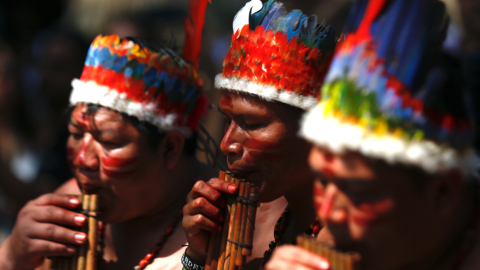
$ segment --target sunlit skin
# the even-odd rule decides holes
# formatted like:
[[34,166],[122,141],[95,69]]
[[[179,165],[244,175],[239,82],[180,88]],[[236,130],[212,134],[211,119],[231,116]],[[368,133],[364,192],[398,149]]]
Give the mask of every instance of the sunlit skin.
[[[222,152],[226,155],[229,169],[236,177],[243,178],[259,186],[260,195],[259,199],[264,205],[258,210],[257,215],[252,256],[248,257],[245,269],[258,269],[264,253],[268,248],[268,243],[273,240],[273,230],[276,222],[288,203],[292,210],[292,218],[281,238],[283,242],[292,242],[297,235],[303,233],[314,220],[314,213],[312,201],[304,198],[312,198],[313,175],[308,167],[307,158],[311,145],[297,136],[300,120],[303,110],[278,102],[264,100],[257,96],[226,90],[222,90],[218,109],[225,119],[225,132],[220,145]],[[187,234],[187,238],[190,245],[187,254],[198,261],[205,261],[209,236],[211,231],[219,231],[223,224],[220,210],[226,206],[222,194],[234,194],[238,193],[238,187],[217,179],[211,179],[207,182],[199,181],[194,186],[187,199],[188,203],[184,208],[183,226]]]
[[[177,130],[168,131],[154,142],[149,134],[134,126],[129,118],[116,111],[100,106],[95,110],[89,110],[88,106],[80,103],[73,108],[68,127],[70,134],[67,145],[67,158],[75,177],[69,180],[53,193],[47,194],[29,202],[19,213],[13,232],[0,247],[0,269],[5,270],[30,269],[43,269],[44,257],[71,256],[86,240],[86,234],[69,228],[85,226],[87,220],[83,214],[76,212],[81,204],[76,198],[64,194],[100,194],[100,220],[106,224],[103,237],[103,256],[96,268],[104,270],[124,270],[131,269],[141,261],[152,249],[169,228],[172,221],[182,218],[179,213],[192,186],[199,179],[209,179],[218,175],[218,171],[198,161],[194,155],[188,154],[185,150],[185,136]],[[182,245],[186,244],[186,236],[178,222],[174,231],[151,264],[145,270],[172,270],[181,268],[181,257],[184,251]]]
[[[229,169],[235,174],[261,186],[260,201],[270,201],[288,193],[288,189],[299,188],[306,183],[300,179],[309,179],[309,170],[305,158],[308,153],[310,145],[297,136],[299,122],[301,111],[297,109],[287,110],[282,108],[284,104],[269,102],[243,94],[242,95],[227,91],[223,91],[219,104],[219,110],[223,115],[226,122],[225,133],[220,146],[222,150],[227,156]],[[292,113],[293,110],[298,110],[298,114]],[[296,182],[291,179],[298,179]]]
[[71,166],[80,187],[86,193],[97,193],[101,195],[101,204],[104,220],[109,223],[114,222],[121,222],[136,216],[148,215],[158,211],[161,201],[155,202],[151,201],[167,194],[162,194],[172,184],[157,177],[164,174],[160,166],[156,165],[162,158],[157,151],[152,151],[149,147],[147,138],[141,135],[139,131],[128,122],[123,120],[121,115],[111,110],[101,107],[96,113],[91,115],[91,121],[85,121],[85,115],[87,111],[87,106],[78,105],[73,111],[69,126],[70,136],[67,143],[69,151],[73,156]]
[[459,237],[448,226],[464,221],[462,216],[459,220],[447,218],[447,213],[454,213],[452,209],[460,204],[456,202],[447,204],[441,197],[445,188],[440,187],[443,183],[435,178],[423,180],[425,186],[415,186],[413,181],[422,181],[414,171],[405,167],[388,165],[387,163],[367,158],[357,153],[351,152],[340,155],[333,154],[327,150],[313,146],[309,158],[309,164],[317,175],[317,180],[314,185],[314,203],[317,214],[327,226],[336,246],[341,249],[357,251],[362,254],[364,269],[429,269],[436,264],[439,256],[447,249],[451,249],[451,245],[445,246],[446,242]]

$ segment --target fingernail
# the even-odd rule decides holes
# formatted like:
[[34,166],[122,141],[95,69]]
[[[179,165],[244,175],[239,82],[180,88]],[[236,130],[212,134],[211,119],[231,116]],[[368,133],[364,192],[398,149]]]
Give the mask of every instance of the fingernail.
[[321,261],[319,264],[319,269],[323,270],[327,270],[330,269],[330,266],[328,262],[326,261]]
[[75,216],[74,219],[75,223],[79,225],[83,225],[85,220],[87,219],[83,216]]
[[69,247],[67,247],[66,251],[69,253],[74,253],[76,251],[75,248]]
[[69,201],[70,204],[74,206],[78,206],[79,204],[79,200],[75,198],[71,198]]
[[228,191],[233,192],[237,191],[236,190],[236,185],[229,185],[228,187]]
[[85,234],[75,234],[74,237],[76,242],[80,244],[83,244],[85,239],[86,239],[86,238]]

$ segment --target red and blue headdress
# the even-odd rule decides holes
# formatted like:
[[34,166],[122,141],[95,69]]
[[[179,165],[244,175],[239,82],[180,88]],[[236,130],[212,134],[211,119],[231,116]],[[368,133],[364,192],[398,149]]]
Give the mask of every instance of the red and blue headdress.
[[190,15],[185,24],[186,32],[186,39],[182,58],[169,49],[159,47],[157,52],[140,45],[131,40],[125,39],[121,40],[118,36],[98,36],[91,45],[86,59],[85,66],[80,79],[74,79],[72,83],[73,88],[70,99],[70,104],[74,105],[81,102],[96,104],[136,117],[140,120],[148,122],[156,126],[162,131],[179,130],[186,136],[199,129],[199,122],[208,112],[207,106],[209,101],[202,89],[202,81],[198,76],[198,64],[204,16],[208,0],[194,1],[190,2]]
[[[475,170],[478,164],[472,148],[473,130],[465,112],[461,112],[463,108],[460,86],[456,89],[441,83],[437,83],[442,76],[435,74],[432,64],[438,57],[448,23],[444,4],[436,0],[362,0],[356,2],[349,18],[346,39],[339,45],[322,90],[322,98],[319,104],[307,114],[302,125],[301,134],[309,140],[334,152],[356,151],[370,157],[383,159],[392,164],[398,163],[417,166],[432,174],[453,168],[458,168],[467,173]],[[445,91],[453,92],[455,98],[446,98]]]
[[318,24],[316,16],[308,17],[299,10],[294,10],[287,14],[283,4],[270,0],[264,4],[259,0],[251,0],[237,14],[233,23],[233,32],[231,47],[224,61],[223,73],[218,75],[215,80],[215,87],[253,94],[265,99],[282,102],[299,108],[306,109],[313,107],[319,99],[321,86],[331,60],[336,41],[332,27],[324,24]]

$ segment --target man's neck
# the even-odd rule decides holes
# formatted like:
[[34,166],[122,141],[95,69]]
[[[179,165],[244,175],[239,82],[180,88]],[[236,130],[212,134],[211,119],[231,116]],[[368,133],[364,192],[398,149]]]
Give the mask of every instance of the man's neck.
[[304,185],[291,189],[288,194],[285,194],[285,197],[291,209],[292,213],[291,219],[288,227],[285,232],[284,239],[285,241],[290,242],[294,240],[297,235],[301,235],[309,228],[310,224],[314,221],[315,217],[315,211],[313,205],[313,182],[315,178],[311,177],[311,181],[303,181]]

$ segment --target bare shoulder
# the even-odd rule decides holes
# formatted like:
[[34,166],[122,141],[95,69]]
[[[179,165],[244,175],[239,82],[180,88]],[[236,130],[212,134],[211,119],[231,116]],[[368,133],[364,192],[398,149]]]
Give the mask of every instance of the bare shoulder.
[[81,192],[79,188],[75,178],[72,178],[68,180],[54,191],[54,193],[61,194],[81,194]]

